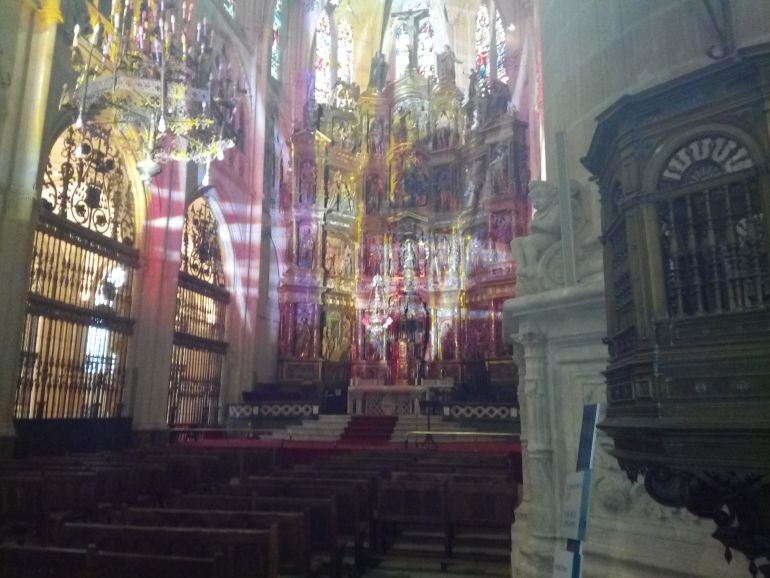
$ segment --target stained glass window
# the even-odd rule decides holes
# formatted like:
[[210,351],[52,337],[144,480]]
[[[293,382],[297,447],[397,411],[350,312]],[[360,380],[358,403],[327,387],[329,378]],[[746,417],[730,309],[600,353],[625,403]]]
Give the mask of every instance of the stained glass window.
[[271,49],[271,63],[270,61],[271,76],[277,80],[280,78],[281,52],[280,43],[281,39],[282,17],[282,0],[276,0],[273,15],[273,35]]
[[479,9],[476,19],[475,41],[476,53],[476,68],[480,80],[485,80],[488,73],[490,45],[491,45],[490,32],[489,12],[487,6],[483,5]]
[[500,13],[496,13],[495,29],[496,51],[496,57],[497,79],[506,84],[508,83],[508,75],[506,67],[506,42],[505,31]]
[[396,78],[402,77],[408,68],[410,60],[411,44],[411,38],[409,28],[405,23],[401,22],[397,27],[395,31],[395,56]]
[[232,19],[235,19],[236,15],[235,0],[223,0],[223,8]]
[[419,28],[417,52],[417,62],[419,74],[425,77],[431,77],[435,76],[436,57],[435,58],[434,47],[433,28],[430,20],[426,18],[420,21]]
[[314,65],[315,77],[315,95],[316,101],[320,104],[326,104],[329,102],[332,88],[332,70],[331,66],[332,52],[332,41],[330,20],[327,13],[323,11],[318,22],[316,30],[315,47],[315,61]]
[[352,82],[353,53],[353,33],[352,28],[348,20],[344,18],[339,23],[337,27],[337,55],[338,79],[347,82]]
[[[491,32],[491,20],[488,6],[482,5],[479,9],[476,19],[475,41],[476,55],[476,67],[480,81],[486,80],[490,73],[490,54],[492,49]],[[495,40],[496,74],[499,81],[508,84],[508,74],[506,68],[506,47],[505,30],[500,13],[496,10],[495,19]]]

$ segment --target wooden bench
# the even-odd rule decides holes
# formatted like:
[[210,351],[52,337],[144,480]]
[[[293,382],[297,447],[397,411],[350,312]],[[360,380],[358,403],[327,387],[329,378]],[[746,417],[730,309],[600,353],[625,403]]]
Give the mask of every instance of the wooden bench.
[[345,541],[338,537],[337,513],[336,502],[333,498],[307,498],[263,497],[256,494],[249,496],[242,495],[200,494],[187,494],[172,498],[171,503],[173,508],[184,509],[253,511],[274,512],[301,512],[310,517],[310,540],[312,552],[324,557],[326,563],[332,566],[332,574],[339,575],[344,555]]
[[239,529],[269,529],[273,524],[277,525],[279,557],[281,571],[305,573],[309,570],[311,549],[309,534],[310,517],[309,512],[271,512],[243,510],[154,509],[146,508],[128,508],[114,512],[112,523],[143,526],[222,528]]
[[9,544],[0,545],[0,566],[3,578],[167,578],[178,576],[188,578],[224,578],[221,566],[221,557],[206,558],[106,552],[99,552],[93,544],[86,549],[77,549]]
[[180,527],[176,528],[72,523],[62,523],[56,527],[53,537],[55,545],[65,547],[85,547],[92,544],[104,551],[140,554],[151,554],[163,556],[212,557],[221,553],[224,578],[243,578],[247,576],[263,576],[267,578],[276,578],[279,561],[277,528],[274,524],[269,530],[220,529]]

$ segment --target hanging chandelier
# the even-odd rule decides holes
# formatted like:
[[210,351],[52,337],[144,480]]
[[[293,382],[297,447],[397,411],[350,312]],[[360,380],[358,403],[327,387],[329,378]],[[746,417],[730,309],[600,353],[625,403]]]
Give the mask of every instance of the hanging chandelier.
[[71,54],[73,68],[78,75],[76,87],[71,91],[65,86],[62,103],[77,109],[76,129],[88,122],[110,122],[129,125],[142,141],[143,155],[137,166],[146,184],[161,170],[161,165],[170,161],[190,161],[207,166],[205,181],[211,160],[222,159],[226,150],[236,145],[240,129],[238,104],[245,91],[245,79],[237,78],[223,38],[217,35],[205,17],[199,21],[193,21],[194,0],[113,0],[110,18],[97,14],[91,19],[96,21],[88,35],[82,35],[79,26],[75,27]]

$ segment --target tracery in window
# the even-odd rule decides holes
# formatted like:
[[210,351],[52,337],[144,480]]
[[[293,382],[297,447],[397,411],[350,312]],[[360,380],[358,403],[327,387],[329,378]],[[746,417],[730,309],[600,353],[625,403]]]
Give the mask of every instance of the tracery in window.
[[419,28],[417,50],[417,61],[419,74],[424,77],[435,77],[436,57],[434,51],[434,34],[432,25],[429,19],[425,18],[420,21]]
[[281,50],[280,46],[281,42],[282,16],[282,0],[276,0],[273,15],[273,23],[272,27],[273,35],[271,49],[271,55],[270,68],[272,78],[277,80],[280,78],[281,66]]
[[337,54],[338,80],[350,83],[352,80],[353,56],[353,31],[350,23],[345,17],[338,23],[337,30]]
[[315,61],[314,65],[315,75],[315,97],[318,104],[327,104],[330,98],[332,87],[332,46],[331,25],[329,17],[326,12],[322,12],[316,28],[315,47]]

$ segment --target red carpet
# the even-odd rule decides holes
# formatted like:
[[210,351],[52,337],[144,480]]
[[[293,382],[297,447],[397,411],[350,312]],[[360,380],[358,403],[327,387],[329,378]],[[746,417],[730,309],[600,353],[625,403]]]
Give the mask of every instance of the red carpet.
[[398,420],[396,416],[379,416],[353,415],[340,438],[340,442],[344,443],[363,444],[378,444],[389,443],[394,428]]

